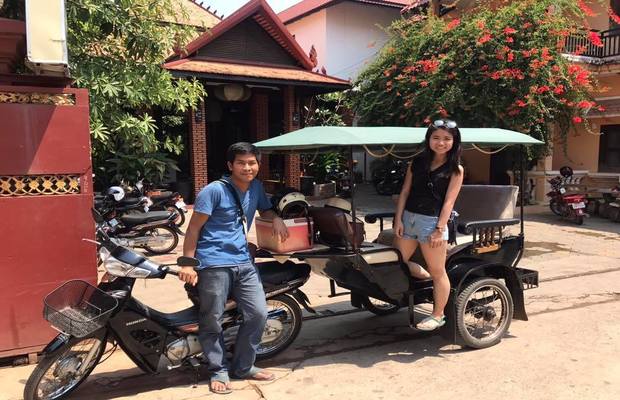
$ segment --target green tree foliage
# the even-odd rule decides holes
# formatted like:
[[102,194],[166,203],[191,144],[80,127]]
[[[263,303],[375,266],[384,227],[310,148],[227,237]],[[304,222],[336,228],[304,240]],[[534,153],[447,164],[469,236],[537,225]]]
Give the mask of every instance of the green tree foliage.
[[[521,131],[549,143],[552,123],[558,123],[564,136],[571,124],[585,123],[583,118],[589,109],[598,106],[590,99],[596,83],[588,71],[564,57],[566,39],[572,35],[587,36],[591,49],[601,45],[600,37],[583,26],[584,17],[593,13],[582,1],[566,0],[523,0],[506,2],[492,10],[484,7],[489,2],[481,2],[478,9],[468,13],[460,19],[440,19],[432,15],[416,16],[394,22],[389,31],[391,38],[376,61],[360,75],[350,98],[352,106],[366,124],[407,126],[423,126],[438,118],[450,118],[458,121],[461,126],[500,127]],[[586,49],[583,45],[569,51],[579,55]]]
[[168,155],[179,154],[183,149],[182,140],[178,137],[165,134],[158,127],[151,111],[157,108],[172,116],[182,114],[197,104],[206,93],[199,81],[175,79],[161,65],[177,46],[187,43],[193,32],[190,27],[161,21],[174,21],[178,13],[177,0],[67,0],[68,44],[71,73],[75,80],[75,86],[89,89],[93,160],[97,178],[100,183],[117,182],[121,180],[134,181],[139,177],[145,177],[154,183],[161,180],[167,168],[177,168]]

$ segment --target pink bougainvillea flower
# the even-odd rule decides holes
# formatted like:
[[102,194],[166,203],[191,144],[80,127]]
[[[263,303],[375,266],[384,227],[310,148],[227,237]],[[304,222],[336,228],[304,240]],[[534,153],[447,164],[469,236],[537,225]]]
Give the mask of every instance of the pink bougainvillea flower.
[[525,22],[527,23],[523,24],[522,28],[525,29],[527,29],[531,27],[532,25],[533,24],[529,22]]
[[550,90],[549,86],[545,85],[541,85],[543,86],[537,87],[539,88],[535,91],[539,94],[543,94],[549,91],[551,91]]
[[588,109],[595,105],[595,103],[590,101],[584,100],[581,101],[577,103],[577,107],[583,109]]
[[503,31],[505,35],[511,35],[517,32],[516,30],[510,27],[505,27]]
[[603,43],[600,36],[598,32],[591,31],[588,35],[588,40],[594,45],[598,47],[602,47],[603,45]]
[[482,20],[478,20],[476,23],[478,28],[481,30],[484,30],[485,28],[485,22]]
[[509,36],[507,37],[506,37],[505,41],[508,43],[514,43],[514,38]]
[[501,72],[497,71],[495,72],[493,72],[490,76],[491,79],[495,80],[499,80],[502,76]]
[[527,106],[527,103],[521,100],[517,100],[515,103],[517,106],[522,108]]
[[492,35],[488,33],[486,33],[478,39],[478,44],[483,44],[488,42],[492,39]]
[[429,86],[429,82],[427,81],[421,81],[420,84],[420,86],[425,87]]
[[448,31],[450,31],[457,27],[459,25],[461,21],[459,18],[456,18],[452,20],[447,24],[446,29]]
[[602,112],[606,111],[606,108],[603,106],[599,106],[597,107],[598,111]]
[[578,5],[582,12],[587,16],[592,17],[597,15],[590,7],[585,4],[583,0],[578,0]]
[[584,120],[582,118],[578,116],[574,116],[572,120],[573,120],[574,123],[580,123]]
[[507,55],[507,59],[506,57],[507,62],[513,62],[514,60],[514,54],[513,52],[509,52]]
[[558,86],[554,88],[553,92],[556,94],[560,95],[564,93],[564,85],[558,85]]
[[620,24],[620,16],[619,16],[615,13],[611,7],[609,7],[608,10],[609,17],[617,24]]

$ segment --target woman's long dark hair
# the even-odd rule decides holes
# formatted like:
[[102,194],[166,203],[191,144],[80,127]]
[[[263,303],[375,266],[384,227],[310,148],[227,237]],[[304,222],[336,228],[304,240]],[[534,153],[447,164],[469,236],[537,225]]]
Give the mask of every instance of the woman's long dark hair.
[[425,136],[423,155],[425,159],[427,170],[429,170],[434,156],[434,152],[430,147],[430,136],[436,131],[440,129],[444,130],[451,134],[453,138],[453,144],[447,155],[448,170],[453,174],[460,174],[460,170],[459,168],[462,149],[461,146],[461,135],[458,127],[450,128],[446,126],[437,127],[433,124],[431,124],[428,129]]

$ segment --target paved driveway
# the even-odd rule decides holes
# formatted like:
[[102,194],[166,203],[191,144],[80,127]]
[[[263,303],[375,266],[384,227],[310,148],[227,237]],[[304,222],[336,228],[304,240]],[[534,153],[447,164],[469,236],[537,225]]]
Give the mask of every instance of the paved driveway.
[[[306,320],[298,338],[289,349],[263,365],[273,368],[279,378],[275,382],[257,384],[247,381],[234,381],[235,392],[227,398],[236,399],[368,400],[481,398],[522,399],[620,399],[620,225],[596,218],[588,219],[582,228],[559,220],[541,207],[529,207],[526,224],[527,251],[520,265],[540,270],[541,288],[525,292],[529,321],[514,321],[506,338],[499,345],[483,350],[470,350],[451,345],[437,335],[413,331],[408,327],[406,310],[387,317],[378,317],[366,312],[355,312],[333,317],[330,313],[351,309],[347,296],[328,298],[328,281],[314,276],[303,289],[321,312],[321,318]],[[205,383],[193,388],[191,371],[175,371],[154,377],[144,375],[118,350],[109,360],[102,364],[72,398],[79,399],[196,399],[211,396]],[[187,303],[181,284],[173,279],[137,283],[135,296],[154,307],[171,313]],[[0,399],[20,399],[24,384],[33,366],[0,369]],[[388,197],[369,196],[370,200],[359,205],[365,211],[392,207]],[[367,227],[370,238],[377,231]]]

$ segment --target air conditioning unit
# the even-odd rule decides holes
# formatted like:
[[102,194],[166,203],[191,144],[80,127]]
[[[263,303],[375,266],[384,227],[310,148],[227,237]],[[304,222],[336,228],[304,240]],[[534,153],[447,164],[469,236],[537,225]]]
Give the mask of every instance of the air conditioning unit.
[[26,0],[26,33],[27,51],[26,64],[35,74],[61,76],[68,76],[67,32],[65,6],[65,0]]

